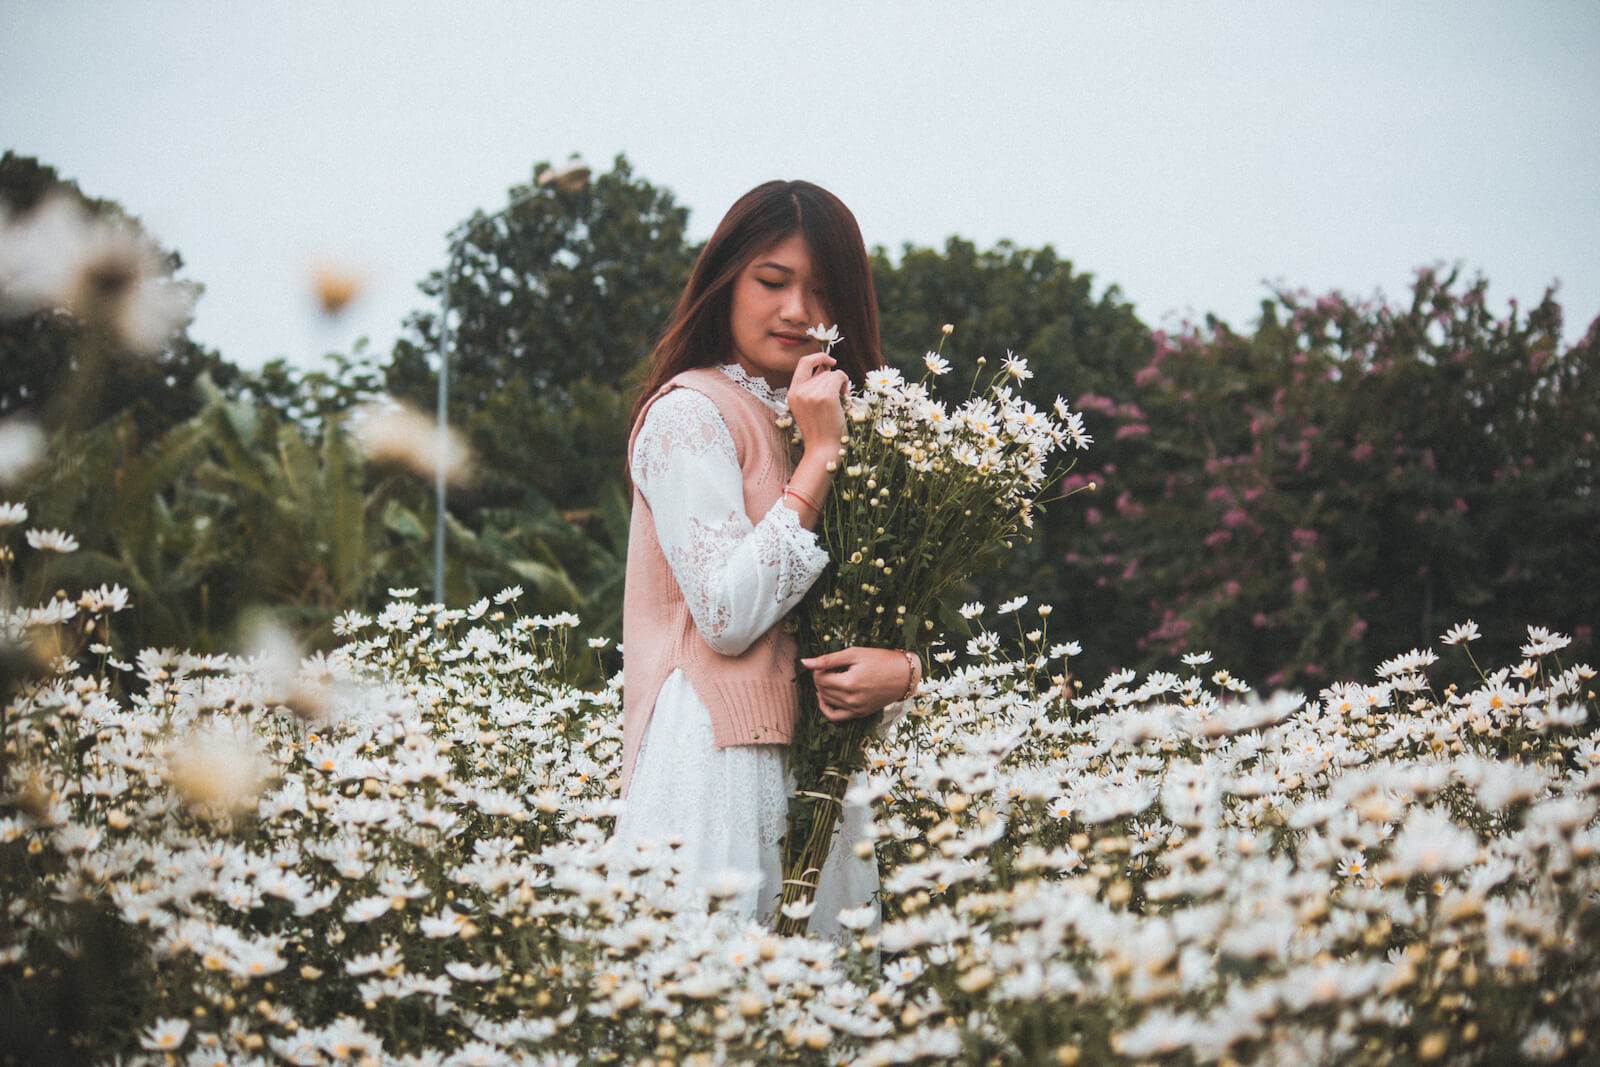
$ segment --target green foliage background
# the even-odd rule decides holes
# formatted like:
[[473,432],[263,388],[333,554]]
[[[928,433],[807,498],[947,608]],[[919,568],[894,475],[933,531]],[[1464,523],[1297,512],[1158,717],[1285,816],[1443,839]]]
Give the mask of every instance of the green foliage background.
[[[1488,311],[1488,281],[1424,268],[1402,303],[1276,291],[1249,333],[1213,319],[1169,333],[1149,328],[1119,293],[1050,248],[981,248],[954,236],[942,247],[874,251],[885,354],[912,373],[947,322],[956,328],[943,350],[964,377],[1014,351],[1035,371],[1023,391],[1040,403],[1061,394],[1084,413],[1096,442],[1064,490],[1092,479],[1099,489],[1049,506],[1031,541],[959,594],[993,604],[1020,593],[1057,605],[1056,633],[1081,641],[1080,677],[1089,685],[1114,669],[1171,666],[1181,654],[1207,649],[1254,684],[1314,686],[1472,617],[1482,624],[1493,660],[1509,656],[1530,621],[1572,633],[1580,655],[1590,654],[1600,599],[1600,499],[1596,491],[1600,331],[1564,348],[1555,293],[1500,318]],[[265,610],[320,645],[337,611],[375,606],[393,586],[431,587],[432,486],[367,464],[351,445],[346,413],[383,392],[433,410],[441,320],[433,310],[413,316],[390,354],[338,353],[316,372],[275,364],[248,374],[181,335],[154,361],[117,355],[88,327],[57,312],[0,320],[0,417],[30,413],[52,432],[51,462],[20,489],[36,525],[71,529],[85,544],[75,556],[19,562],[23,594],[114,580],[130,587],[138,610],[121,635],[131,645],[231,646],[252,614]],[[477,453],[477,479],[448,497],[447,600],[458,605],[522,583],[533,611],[579,611],[590,634],[617,635],[626,528],[622,453],[633,382],[698,250],[686,239],[688,211],[620,158],[578,190],[543,181],[552,164],[540,162],[497,210],[473,213],[452,235],[453,259],[419,284],[436,309],[449,279],[452,321],[451,407]],[[39,162],[8,153],[0,163],[0,197],[20,211],[54,188],[84,195]],[[127,213],[109,201],[85,200],[97,212]]]

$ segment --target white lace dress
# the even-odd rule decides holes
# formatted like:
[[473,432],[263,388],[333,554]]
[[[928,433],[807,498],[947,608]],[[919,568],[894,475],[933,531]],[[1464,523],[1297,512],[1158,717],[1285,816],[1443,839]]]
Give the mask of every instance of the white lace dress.
[[[656,400],[648,409],[631,453],[631,475],[654,516],[657,537],[699,632],[713,649],[728,655],[740,653],[795,607],[828,562],[815,537],[781,501],[752,525],[743,506],[743,479],[733,441],[711,398],[691,389],[677,389]],[[680,883],[702,888],[741,887],[724,907],[755,919],[769,916],[781,887],[779,842],[784,832],[791,783],[781,745],[714,747],[709,713],[681,670],[672,672],[659,692],[637,759],[626,802],[612,838],[613,849],[660,849],[674,843]],[[837,912],[870,903],[879,888],[875,858],[857,858],[854,845],[864,838],[871,812],[848,805],[819,885],[811,931],[822,936],[838,935]],[[776,410],[784,409],[784,392],[727,364],[722,371]]]

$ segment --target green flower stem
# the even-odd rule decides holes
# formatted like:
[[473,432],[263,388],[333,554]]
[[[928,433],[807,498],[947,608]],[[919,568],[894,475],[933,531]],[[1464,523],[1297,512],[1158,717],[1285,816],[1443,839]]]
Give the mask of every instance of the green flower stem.
[[822,745],[805,750],[795,767],[796,788],[789,801],[788,830],[782,843],[783,879],[774,925],[777,932],[790,936],[805,934],[810,918],[792,918],[782,913],[786,905],[814,900],[821,871],[827,859],[850,779],[861,766],[865,737],[880,716],[874,715],[840,724],[829,723],[821,714],[809,673],[802,672],[802,717],[820,720],[822,729],[812,731],[821,737]]

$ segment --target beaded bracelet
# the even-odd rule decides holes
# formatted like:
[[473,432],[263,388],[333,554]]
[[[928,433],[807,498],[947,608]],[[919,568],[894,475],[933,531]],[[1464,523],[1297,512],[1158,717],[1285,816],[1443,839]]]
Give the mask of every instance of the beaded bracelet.
[[906,657],[910,671],[907,687],[899,701],[909,700],[918,687],[921,679],[921,660],[914,652],[907,650],[903,652]]

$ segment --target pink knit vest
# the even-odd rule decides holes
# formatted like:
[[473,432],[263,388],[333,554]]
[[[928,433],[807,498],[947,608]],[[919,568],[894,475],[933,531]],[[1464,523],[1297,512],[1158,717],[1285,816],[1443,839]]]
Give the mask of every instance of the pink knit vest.
[[[789,743],[799,715],[795,639],[779,622],[737,657],[717,653],[701,637],[657,538],[653,517],[637,487],[633,493],[624,594],[624,742],[621,794],[626,797],[640,746],[661,687],[674,669],[683,669],[692,688],[709,710],[715,747]],[[694,369],[675,376],[650,399],[651,404],[673,388],[690,388],[713,400],[733,439],[743,477],[744,506],[751,523],[758,522],[779,499],[788,474],[787,443],[771,409],[715,367]],[[647,405],[630,433],[629,454],[643,420]]]

